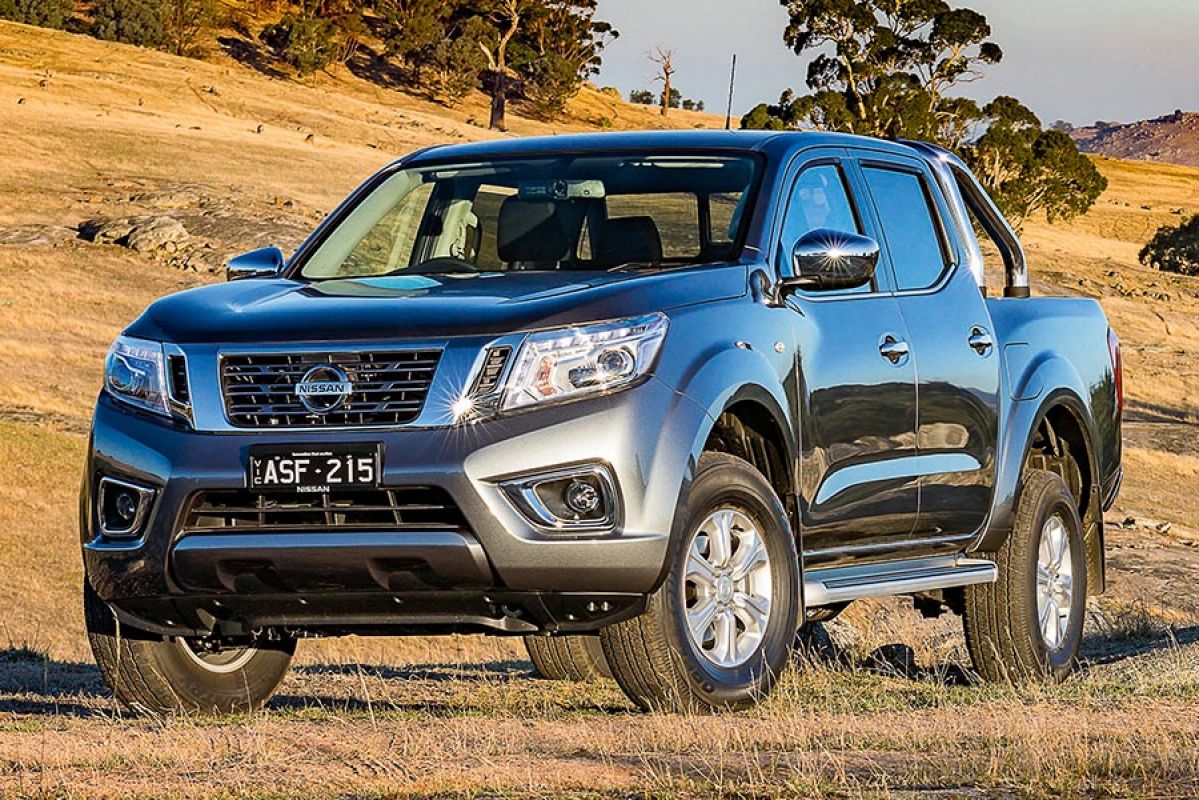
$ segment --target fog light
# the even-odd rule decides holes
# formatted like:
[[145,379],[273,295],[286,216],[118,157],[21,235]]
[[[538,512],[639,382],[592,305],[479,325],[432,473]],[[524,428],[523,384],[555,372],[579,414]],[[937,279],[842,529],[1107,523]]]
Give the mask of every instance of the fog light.
[[584,516],[594,514],[600,505],[601,499],[599,492],[595,486],[588,482],[576,478],[570,482],[565,493],[565,502],[569,508],[579,514]]
[[131,491],[125,490],[119,492],[116,496],[116,511],[121,520],[127,523],[132,523],[135,518],[138,505],[137,500]]
[[620,502],[615,483],[607,465],[596,464],[568,468],[503,482],[501,486],[514,505],[531,522],[541,528],[564,531],[611,531],[619,522]]
[[148,511],[155,493],[153,489],[113,478],[105,477],[99,483],[96,501],[97,513],[100,532],[106,537],[117,539],[137,537],[141,534]]

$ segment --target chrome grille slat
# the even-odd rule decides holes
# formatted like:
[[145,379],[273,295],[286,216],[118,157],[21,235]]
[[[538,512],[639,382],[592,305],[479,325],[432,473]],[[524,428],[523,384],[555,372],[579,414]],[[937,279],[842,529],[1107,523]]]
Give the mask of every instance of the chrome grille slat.
[[[270,353],[264,354],[221,354],[220,379],[226,416],[233,426],[248,428],[288,428],[398,425],[413,422],[422,412],[442,351],[425,349],[386,351]],[[302,405],[294,387],[312,367],[334,364],[349,376],[353,392],[340,407],[322,414],[312,412]]]

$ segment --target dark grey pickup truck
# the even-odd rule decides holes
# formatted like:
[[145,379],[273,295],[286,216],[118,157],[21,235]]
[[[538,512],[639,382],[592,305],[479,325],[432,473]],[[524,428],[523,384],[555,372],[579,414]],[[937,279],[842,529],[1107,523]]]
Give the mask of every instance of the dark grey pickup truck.
[[[800,624],[832,618],[857,598],[907,594],[924,614],[959,613],[977,672],[990,680],[1062,679],[1076,662],[1087,597],[1104,590],[1103,513],[1120,487],[1121,368],[1118,342],[1096,302],[1031,296],[1019,240],[958,158],[931,145],[809,133],[685,132],[561,136],[428,148],[384,168],[338,207],[289,260],[272,248],[233,259],[228,282],[175,294],[155,302],[113,343],[94,419],[80,502],[86,624],[101,671],[119,699],[135,709],[225,711],[262,705],[284,677],[300,637],[468,632],[524,636],[536,667],[547,676],[611,675],[642,708],[741,708],[765,696],[787,666]],[[1000,296],[988,296],[976,228],[992,240],[1007,276]]]

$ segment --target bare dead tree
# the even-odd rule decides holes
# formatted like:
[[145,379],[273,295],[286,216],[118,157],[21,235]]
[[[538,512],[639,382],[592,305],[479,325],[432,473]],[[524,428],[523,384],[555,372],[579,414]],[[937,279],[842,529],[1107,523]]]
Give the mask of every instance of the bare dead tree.
[[666,116],[670,107],[672,84],[672,77],[676,70],[673,66],[674,50],[658,46],[647,55],[648,59],[657,66],[657,74],[653,80],[659,81],[664,85],[661,97],[661,115]]

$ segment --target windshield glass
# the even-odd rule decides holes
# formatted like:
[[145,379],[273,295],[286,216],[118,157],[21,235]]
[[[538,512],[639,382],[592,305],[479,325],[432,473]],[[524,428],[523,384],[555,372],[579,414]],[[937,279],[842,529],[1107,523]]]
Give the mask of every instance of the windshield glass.
[[751,156],[638,154],[582,156],[443,165],[399,170],[387,177],[352,209],[305,262],[300,275],[311,280],[404,274],[443,274],[532,270],[609,270],[614,268],[728,261],[737,257],[758,162]]

